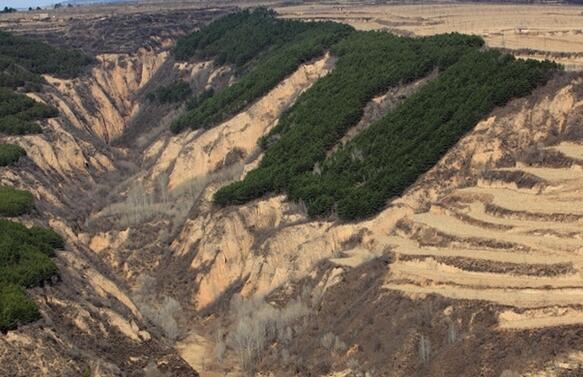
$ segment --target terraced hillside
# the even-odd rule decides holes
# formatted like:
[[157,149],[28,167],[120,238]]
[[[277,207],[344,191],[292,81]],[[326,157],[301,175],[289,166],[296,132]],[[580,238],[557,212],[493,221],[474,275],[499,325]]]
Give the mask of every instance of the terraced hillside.
[[[583,79],[577,77],[557,79],[525,100],[517,100],[482,121],[391,206],[369,221],[326,228],[325,236],[311,238],[307,248],[330,248],[327,260],[318,267],[316,277],[306,277],[304,281],[326,290],[317,314],[309,318],[312,322],[290,347],[314,368],[322,367],[319,361],[325,358],[333,365],[342,365],[341,351],[330,357],[322,348],[328,340],[312,339],[317,334],[332,334],[332,351],[336,337],[349,346],[354,370],[371,371],[390,376],[458,375],[577,376],[581,373],[582,295],[581,183],[582,173],[580,121],[583,110]],[[285,295],[283,288],[271,297]],[[387,353],[395,356],[390,361],[385,358]]]
[[541,153],[556,156],[556,161],[541,161],[534,166],[519,161],[514,167],[489,169],[475,186],[456,188],[432,204],[429,211],[404,217],[397,225],[393,235],[383,239],[396,254],[398,260],[390,266],[391,277],[387,280],[386,288],[409,293],[438,294],[456,299],[483,300],[518,309],[519,313],[509,310],[500,314],[500,327],[505,328],[529,328],[583,323],[583,313],[580,307],[583,297],[583,240],[580,235],[583,218],[583,199],[580,189],[583,177],[580,155],[583,150],[583,144],[565,142],[545,149]]

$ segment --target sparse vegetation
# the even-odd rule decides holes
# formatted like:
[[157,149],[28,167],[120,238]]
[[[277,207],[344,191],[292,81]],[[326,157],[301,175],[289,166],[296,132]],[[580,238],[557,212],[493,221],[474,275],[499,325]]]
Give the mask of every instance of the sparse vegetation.
[[144,223],[155,218],[165,218],[171,220],[174,225],[178,226],[183,221],[194,204],[210,183],[223,184],[239,179],[243,171],[244,165],[241,161],[219,169],[207,175],[194,177],[169,190],[169,178],[166,173],[160,174],[156,179],[155,189],[151,190],[147,189],[142,182],[130,180],[128,184],[126,198],[122,201],[107,206],[94,218],[87,221],[88,226],[106,217],[115,219],[115,224],[122,227],[126,227]]
[[334,334],[330,332],[329,332],[325,334],[324,334],[321,339],[320,342],[323,347],[328,350],[331,350],[334,344],[336,338]]
[[34,303],[26,295],[23,289],[41,285],[50,280],[57,275],[57,267],[50,258],[54,253],[54,249],[63,247],[63,239],[51,230],[39,227],[28,228],[18,223],[0,219],[0,332],[15,328],[19,324],[31,322],[39,318],[39,313]]
[[419,342],[419,358],[421,362],[421,363],[425,364],[429,362],[430,361],[431,353],[431,343],[429,339],[425,336],[421,335]]
[[225,338],[223,329],[219,329],[216,334],[215,340],[214,355],[217,362],[222,363],[224,362],[226,350]]
[[182,310],[180,303],[173,298],[168,296],[158,295],[154,295],[156,279],[144,274],[139,276],[136,282],[136,287],[134,293],[134,299],[142,314],[151,322],[162,330],[165,337],[172,340],[178,339],[181,334],[178,325],[177,318],[180,314]]
[[31,193],[27,191],[15,189],[5,186],[0,186],[0,216],[15,217],[26,213],[34,208],[34,199]]
[[18,161],[22,157],[26,155],[26,152],[20,146],[12,144],[0,144],[0,166],[6,166],[14,163]]
[[182,102],[192,94],[192,90],[190,86],[187,82],[180,80],[166,86],[161,87],[156,90],[148,95],[148,99],[152,101],[157,101],[163,104],[168,104]]
[[188,128],[207,128],[234,115],[256,99],[265,94],[274,87],[286,76],[292,73],[300,64],[323,54],[324,51],[353,30],[349,26],[333,23],[308,23],[293,21],[286,21],[275,18],[274,12],[260,8],[253,11],[244,11],[227,16],[213,23],[206,28],[179,41],[174,51],[177,58],[186,59],[191,57],[206,58],[213,57],[218,64],[235,64],[243,73],[238,82],[211,96],[190,102],[186,113],[172,124],[171,129],[176,133]]
[[309,313],[309,308],[300,300],[293,300],[286,306],[282,308],[277,308],[267,303],[260,297],[254,297],[247,299],[243,299],[239,296],[234,296],[231,302],[231,312],[235,314],[236,320],[227,338],[237,355],[242,368],[251,375],[254,373],[257,361],[259,361],[265,351],[272,343],[276,341],[282,344],[289,344],[293,336],[293,331],[290,325],[295,321]]
[[331,332],[328,332],[322,336],[320,342],[323,347],[327,350],[336,354],[339,355],[346,351],[347,347],[346,345],[338,336]]
[[164,297],[161,302],[160,302],[155,305],[141,305],[140,307],[144,315],[151,321],[162,329],[166,338],[173,340],[178,340],[180,333],[176,316],[182,309],[180,304],[173,297]]

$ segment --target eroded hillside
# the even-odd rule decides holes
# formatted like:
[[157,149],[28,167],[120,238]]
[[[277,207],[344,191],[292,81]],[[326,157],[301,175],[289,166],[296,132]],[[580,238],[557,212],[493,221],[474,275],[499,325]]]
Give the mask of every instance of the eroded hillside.
[[[32,191],[39,213],[21,220],[46,222],[66,239],[66,248],[56,258],[62,282],[31,290],[44,319],[0,336],[0,375],[15,376],[191,376],[237,376],[254,370],[272,376],[437,376],[576,376],[582,373],[583,331],[583,241],[580,236],[583,197],[579,187],[583,176],[583,77],[561,73],[523,99],[516,99],[489,113],[398,198],[393,198],[378,215],[350,223],[331,218],[312,219],[304,204],[274,193],[237,206],[217,207],[212,198],[221,187],[238,180],[257,167],[265,153],[257,142],[275,128],[300,96],[337,69],[338,57],[328,51],[301,63],[279,83],[226,120],[211,127],[172,134],[168,127],[185,110],[180,105],[155,103],[146,95],[175,80],[188,81],[196,95],[211,89],[216,93],[240,80],[240,71],[232,64],[218,64],[209,57],[176,62],[169,50],[172,38],[128,53],[97,55],[97,62],[87,74],[75,79],[46,78],[49,86],[34,98],[59,108],[60,117],[41,122],[44,134],[3,138],[24,148],[28,157],[1,171],[0,182]],[[431,66],[409,85],[395,85],[370,100],[341,143],[347,142],[435,80],[440,73]]]

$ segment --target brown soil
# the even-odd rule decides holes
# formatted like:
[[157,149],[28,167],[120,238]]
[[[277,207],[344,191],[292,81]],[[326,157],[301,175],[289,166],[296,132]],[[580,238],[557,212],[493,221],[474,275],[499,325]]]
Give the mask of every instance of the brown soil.
[[[569,327],[524,331],[502,332],[496,330],[496,312],[501,309],[495,305],[477,301],[452,300],[435,295],[421,296],[411,299],[398,293],[385,291],[382,285],[390,259],[380,258],[358,268],[347,271],[342,281],[327,291],[316,314],[307,320],[289,350],[293,357],[289,363],[278,368],[277,375],[290,375],[317,376],[322,369],[343,371],[351,358],[357,360],[358,370],[373,372],[375,376],[500,376],[505,370],[518,373],[541,368],[556,355],[581,347],[580,339],[583,335],[581,327]],[[348,350],[337,354],[330,354],[321,344],[321,336],[329,332],[335,333],[345,344]],[[422,335],[430,340],[431,354],[427,364],[420,361],[419,344]],[[448,339],[448,331],[455,327],[455,340]],[[278,362],[267,359],[266,365]]]

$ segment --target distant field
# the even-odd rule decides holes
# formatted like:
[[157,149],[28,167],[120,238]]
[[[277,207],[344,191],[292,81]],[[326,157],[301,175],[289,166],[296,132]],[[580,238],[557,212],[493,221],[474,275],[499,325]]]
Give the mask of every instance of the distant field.
[[[24,34],[53,33],[69,34],[71,40],[77,40],[75,24],[80,21],[94,20],[91,29],[101,30],[107,27],[105,19],[114,15],[130,18],[126,26],[141,24],[144,20],[135,22],[137,16],[151,14],[165,14],[171,19],[174,13],[179,14],[190,10],[209,11],[209,16],[218,10],[232,12],[234,6],[245,8],[262,5],[275,8],[284,18],[331,20],[347,23],[360,30],[383,29],[402,34],[430,35],[454,31],[482,36],[489,46],[510,49],[518,56],[539,59],[549,58],[565,65],[568,70],[583,70],[583,6],[559,4],[553,5],[532,4],[454,3],[414,4],[373,4],[369,1],[340,1],[291,5],[285,1],[223,1],[172,0],[168,1],[142,1],[138,3],[98,5],[0,15],[0,29]],[[160,28],[177,28],[171,20],[150,20],[146,24],[148,30],[155,24]],[[535,51],[526,53],[526,49]]]
[[429,35],[454,31],[482,36],[489,46],[517,50],[516,55],[525,56],[524,49],[535,50],[540,53],[530,57],[539,58],[550,58],[565,65],[568,70],[583,70],[583,6],[559,5],[514,5],[469,3],[451,4],[379,5],[357,5],[353,3],[349,5],[325,4],[313,4],[276,8],[283,17],[290,18],[313,19],[329,19],[348,23],[359,29],[367,30],[374,29],[388,29],[402,34]]

